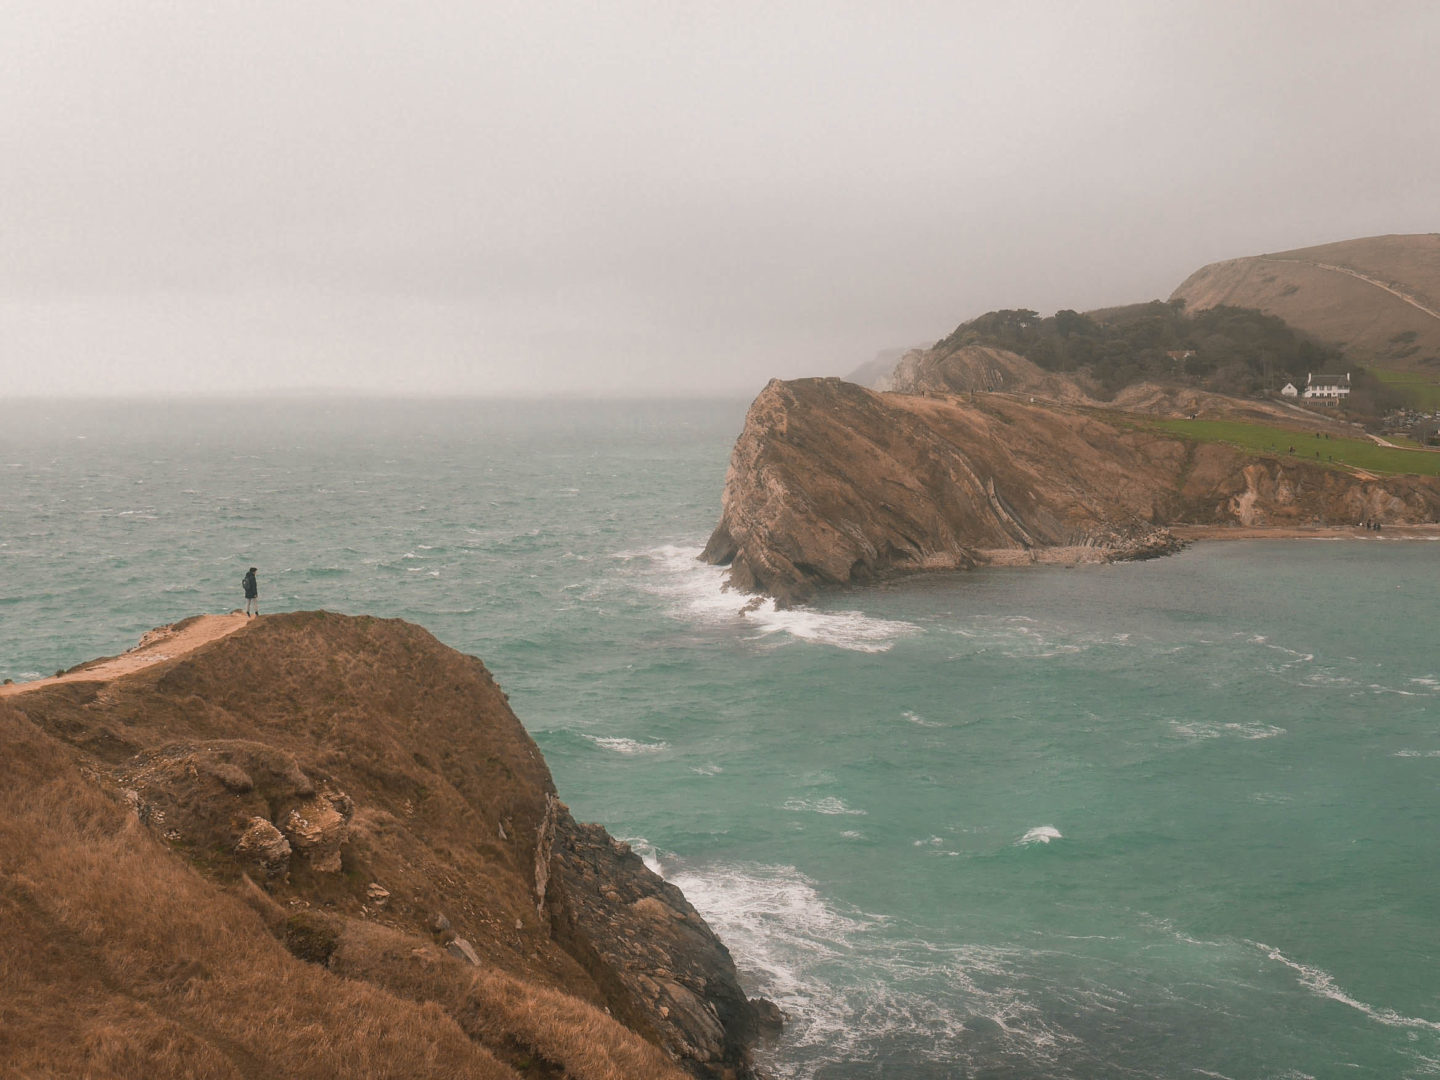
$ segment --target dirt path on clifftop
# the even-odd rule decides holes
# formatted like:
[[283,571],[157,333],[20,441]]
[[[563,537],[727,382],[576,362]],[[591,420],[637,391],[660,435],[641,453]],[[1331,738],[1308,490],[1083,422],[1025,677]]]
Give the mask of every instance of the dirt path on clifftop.
[[93,660],[56,676],[22,683],[0,685],[0,697],[20,694],[38,688],[69,681],[107,681],[130,674],[157,663],[173,659],[226,636],[245,626],[250,620],[242,613],[233,613],[226,615],[200,615],[149,631],[134,648],[116,657]]
[[1359,280],[1392,295],[1405,303],[1431,317],[1440,320],[1440,312],[1433,309],[1409,294],[1365,274],[1347,267],[1308,260],[1261,256],[1258,261],[1295,263],[1346,275]]

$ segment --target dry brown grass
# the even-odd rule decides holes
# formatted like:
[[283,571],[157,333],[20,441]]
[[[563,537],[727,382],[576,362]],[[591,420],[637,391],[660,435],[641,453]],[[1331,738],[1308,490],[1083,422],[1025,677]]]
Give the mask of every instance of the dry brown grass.
[[[665,1052],[605,1014],[605,995],[535,914],[532,851],[550,779],[534,745],[479,662],[444,649],[416,626],[314,614],[276,617],[192,655],[106,684],[69,682],[0,700],[0,1078],[410,1078],[683,1080]],[[253,812],[278,820],[287,805],[321,783],[346,790],[357,807],[341,873],[318,873],[296,857],[289,880],[259,886],[239,872],[230,833]],[[443,911],[483,958],[480,970],[445,954],[427,927]],[[136,814],[134,789],[166,801],[164,825]],[[298,928],[334,940],[334,951],[302,949]],[[378,879],[392,894],[383,911],[368,905],[367,885]]]
[[508,1035],[534,1048],[539,1055],[562,1066],[569,1075],[586,1080],[682,1080],[685,1076],[658,1050],[597,1009],[568,995],[491,970],[476,974],[470,991],[484,1025],[480,1030],[487,1040]]
[[451,961],[436,947],[417,946],[415,939],[375,924],[349,923],[330,966],[336,973],[373,981],[402,996],[438,1001],[471,1037],[516,1059],[554,1068],[577,1080],[685,1080],[685,1076],[665,1054],[598,1008],[571,995],[492,969],[476,970]]
[[[0,939],[0,1064],[5,1076],[128,1077],[426,1077],[506,1080],[517,1075],[475,1042],[441,1008],[396,997],[370,984],[340,978],[291,957],[244,902],[211,884],[162,847],[125,808],[96,789],[19,716],[0,714],[0,758],[8,764],[0,795],[0,895],[7,931]],[[33,786],[15,782],[39,771],[50,778]]]

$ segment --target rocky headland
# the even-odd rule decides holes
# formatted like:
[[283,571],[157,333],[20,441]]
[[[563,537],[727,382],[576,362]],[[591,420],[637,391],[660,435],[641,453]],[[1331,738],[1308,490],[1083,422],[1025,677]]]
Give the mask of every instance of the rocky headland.
[[[772,381],[753,402],[730,462],[722,502],[722,517],[701,557],[729,567],[730,586],[793,604],[824,588],[871,581],[895,573],[1046,561],[1076,562],[1144,558],[1171,553],[1182,546],[1168,525],[1300,526],[1378,520],[1395,523],[1435,521],[1440,514],[1440,483],[1430,477],[1373,475],[1331,467],[1283,452],[1258,457],[1224,443],[1190,441],[1145,424],[1146,418],[1193,415],[1276,419],[1282,408],[1191,390],[1138,385],[1127,389],[1125,402],[1096,403],[1080,385],[997,350],[983,350],[945,366],[943,357],[906,357],[897,370],[897,382],[910,393],[879,393],[835,378]],[[1344,425],[1308,416],[1296,426],[1341,431]]]
[[0,996],[0,1056],[18,1076],[541,1078],[754,1078],[750,1046],[776,1018],[772,1005],[746,1000],[728,952],[685,898],[600,826],[577,823],[561,801],[540,754],[484,665],[405,622],[313,612],[255,619],[183,653],[150,651],[144,663],[87,665],[41,685],[6,687],[0,703],[0,893],[5,991]]

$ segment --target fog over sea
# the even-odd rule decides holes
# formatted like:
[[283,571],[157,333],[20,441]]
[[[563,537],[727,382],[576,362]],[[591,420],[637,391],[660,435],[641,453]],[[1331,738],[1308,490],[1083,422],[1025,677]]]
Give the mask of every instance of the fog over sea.
[[539,744],[576,818],[602,822],[684,890],[732,949],[749,992],[775,999],[794,1019],[763,1059],[776,1076],[838,1080],[918,1078],[1391,1078],[1440,1075],[1440,545],[1394,540],[1213,543],[1149,563],[927,576],[827,597],[806,610],[741,614],[719,571],[694,560],[716,520],[729,451],[743,420],[745,402],[398,402],[296,400],[153,404],[9,403],[0,436],[0,678],[28,679],[129,647],[151,626],[241,606],[240,575],[258,566],[262,612],[322,608],[408,619],[489,665]]

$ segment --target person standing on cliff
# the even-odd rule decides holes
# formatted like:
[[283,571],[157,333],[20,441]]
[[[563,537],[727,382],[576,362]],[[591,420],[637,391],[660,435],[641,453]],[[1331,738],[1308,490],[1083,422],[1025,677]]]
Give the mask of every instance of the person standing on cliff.
[[242,579],[242,585],[246,601],[246,616],[258,616],[258,588],[256,576],[257,568],[251,567]]

